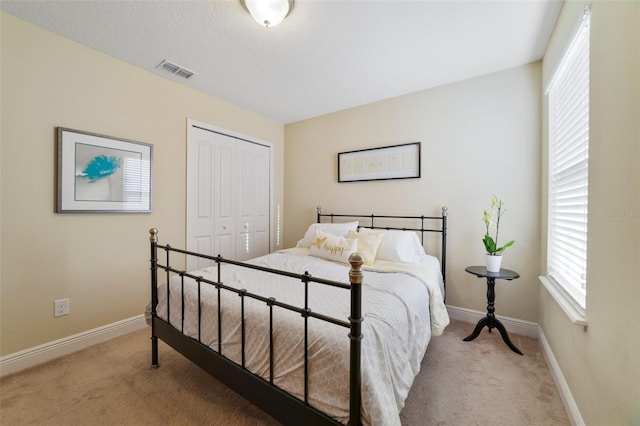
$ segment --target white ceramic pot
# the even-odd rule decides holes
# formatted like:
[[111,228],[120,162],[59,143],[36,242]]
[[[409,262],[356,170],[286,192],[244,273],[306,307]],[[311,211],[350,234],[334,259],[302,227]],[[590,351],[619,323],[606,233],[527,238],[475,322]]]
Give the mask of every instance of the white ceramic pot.
[[493,255],[486,254],[485,256],[486,264],[486,268],[488,272],[499,272],[501,267],[501,264],[502,256],[500,255],[493,256]]

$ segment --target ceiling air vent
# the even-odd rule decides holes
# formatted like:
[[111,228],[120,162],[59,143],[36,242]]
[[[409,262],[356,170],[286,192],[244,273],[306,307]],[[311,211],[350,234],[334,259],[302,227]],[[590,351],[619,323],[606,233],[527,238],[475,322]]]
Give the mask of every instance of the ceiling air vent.
[[181,77],[185,79],[189,79],[195,75],[195,73],[181,66],[166,60],[164,60],[155,68],[159,68],[169,72],[177,76]]

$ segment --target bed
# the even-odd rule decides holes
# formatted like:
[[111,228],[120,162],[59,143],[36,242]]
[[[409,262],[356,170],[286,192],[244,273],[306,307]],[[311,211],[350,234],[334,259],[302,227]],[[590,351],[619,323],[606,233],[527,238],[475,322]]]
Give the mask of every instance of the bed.
[[[151,255],[151,303],[149,309],[152,339],[152,367],[158,368],[158,338],[163,341],[284,424],[400,425],[399,415],[431,337],[442,333],[449,321],[444,304],[446,257],[447,209],[443,207],[441,216],[395,216],[324,214],[318,207],[317,218],[296,246],[243,262],[195,253],[158,244],[158,229],[150,229]],[[211,264],[196,271],[184,271],[171,266],[185,256],[194,256]],[[425,253],[425,234],[440,233],[437,257]],[[158,251],[165,251],[161,264]]]

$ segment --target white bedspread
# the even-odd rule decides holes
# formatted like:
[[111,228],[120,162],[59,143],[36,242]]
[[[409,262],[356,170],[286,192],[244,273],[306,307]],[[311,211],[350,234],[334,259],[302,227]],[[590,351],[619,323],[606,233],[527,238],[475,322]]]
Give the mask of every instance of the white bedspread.
[[[396,264],[377,262],[363,271],[362,382],[363,423],[373,425],[400,425],[399,415],[414,379],[420,369],[420,364],[431,336],[440,334],[449,321],[442,299],[442,280],[437,260],[430,258],[421,264]],[[348,420],[349,398],[349,348],[348,329],[309,318],[309,403],[344,423]],[[300,314],[274,308],[274,384],[303,399],[303,373],[304,323]],[[222,283],[298,306],[304,306],[304,285],[298,280],[224,264]],[[245,298],[245,367],[269,380],[269,311],[266,303]],[[309,256],[307,249],[290,249],[253,259],[250,263],[270,268],[300,273],[307,271],[314,276],[347,283],[349,266]],[[183,324],[180,277],[172,277],[171,282],[170,323],[185,334],[198,339],[197,305],[197,287],[193,281],[185,278],[185,316]],[[240,296],[222,291],[222,354],[241,364]],[[348,290],[310,283],[309,307],[312,311],[348,321],[351,297]],[[217,289],[202,283],[200,292],[202,316],[200,338],[202,342],[218,351],[218,336]],[[159,287],[157,315],[167,320],[166,285]],[[200,270],[197,274],[213,281],[217,281],[217,266]]]

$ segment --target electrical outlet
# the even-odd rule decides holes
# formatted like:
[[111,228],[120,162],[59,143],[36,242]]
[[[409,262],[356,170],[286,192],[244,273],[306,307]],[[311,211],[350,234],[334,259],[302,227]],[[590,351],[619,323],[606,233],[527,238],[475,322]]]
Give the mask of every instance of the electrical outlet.
[[54,317],[58,317],[62,316],[67,315],[70,313],[69,308],[69,300],[70,299],[66,298],[65,299],[55,300],[54,303]]

